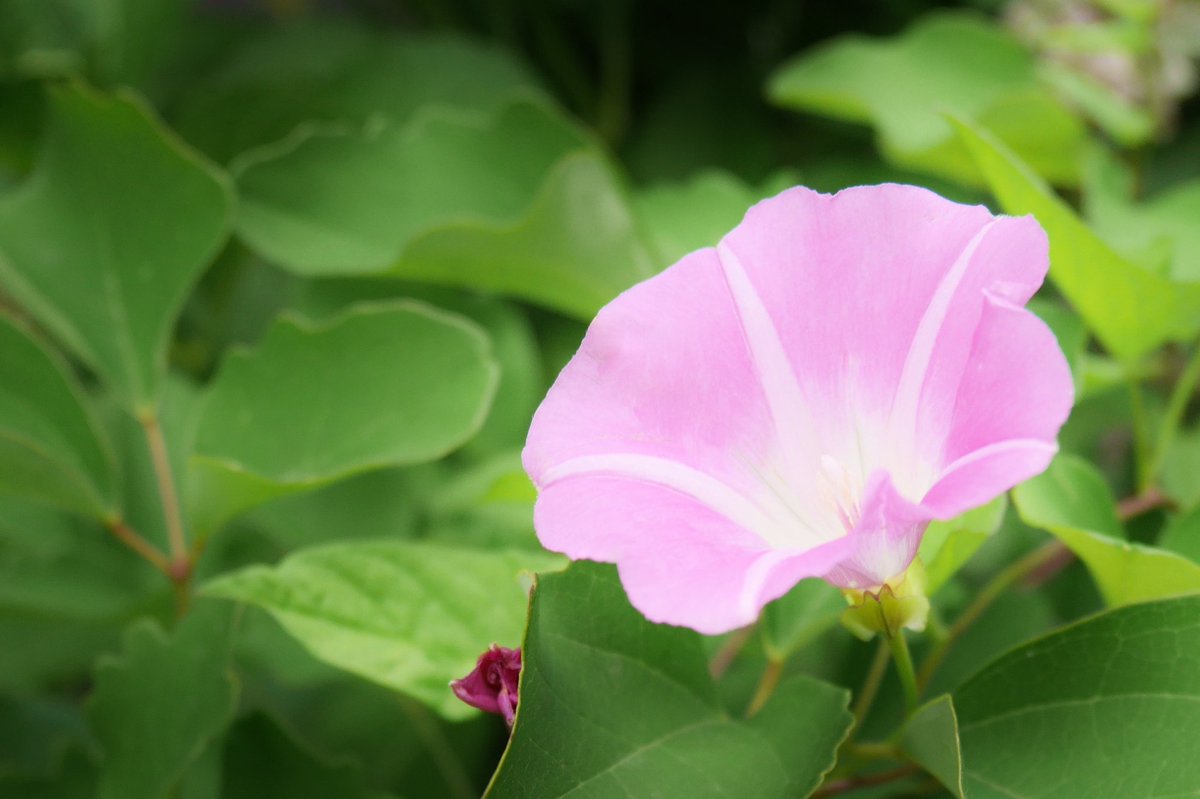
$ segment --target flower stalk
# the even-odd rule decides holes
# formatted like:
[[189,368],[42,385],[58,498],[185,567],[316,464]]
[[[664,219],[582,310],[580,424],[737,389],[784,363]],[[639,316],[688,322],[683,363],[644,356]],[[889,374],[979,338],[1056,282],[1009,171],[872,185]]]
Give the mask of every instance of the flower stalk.
[[919,690],[913,662],[903,628],[887,639],[904,692],[906,709],[906,716],[911,716],[915,711],[919,702]]

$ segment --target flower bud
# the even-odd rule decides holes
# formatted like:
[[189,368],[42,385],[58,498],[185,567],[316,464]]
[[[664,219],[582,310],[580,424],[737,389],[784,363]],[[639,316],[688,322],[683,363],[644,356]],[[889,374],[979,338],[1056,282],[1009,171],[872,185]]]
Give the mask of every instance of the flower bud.
[[479,657],[475,669],[465,677],[451,682],[450,687],[458,698],[467,704],[486,712],[502,715],[510,728],[513,724],[518,700],[518,685],[521,666],[521,649],[512,649],[493,644]]

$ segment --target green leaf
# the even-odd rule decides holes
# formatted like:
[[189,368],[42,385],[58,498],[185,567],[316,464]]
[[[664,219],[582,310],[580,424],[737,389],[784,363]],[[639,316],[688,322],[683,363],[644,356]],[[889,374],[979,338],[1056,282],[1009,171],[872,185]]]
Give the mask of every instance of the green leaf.
[[836,749],[853,721],[846,709],[847,692],[801,675],[783,682],[762,712],[749,721],[733,720],[720,706],[698,634],[682,628],[651,624],[629,605],[613,567],[579,562],[563,573],[538,577],[523,653],[520,705],[512,739],[486,796],[495,799],[506,797],[715,796],[807,796],[833,764]]
[[821,579],[803,579],[784,596],[766,606],[759,620],[765,646],[778,660],[784,660],[822,633],[834,626],[848,605],[840,590]]
[[953,520],[933,522],[928,528],[921,542],[919,555],[926,568],[926,593],[931,596],[953,576],[1000,526],[1008,504],[1002,495],[986,505],[963,514]]
[[400,277],[505,294],[589,321],[599,308],[629,286],[654,274],[663,264],[656,264],[640,239],[632,212],[609,163],[595,152],[576,151],[557,162],[535,200],[520,220],[510,225],[463,222],[438,228],[412,241],[393,272]]
[[1147,266],[1180,283],[1200,283],[1200,227],[1194,223],[1200,216],[1200,180],[1193,180],[1173,186],[1138,203],[1132,202],[1128,196],[1127,177],[1112,158],[1097,157],[1091,165],[1085,186],[1087,190],[1085,207],[1089,222],[1113,247],[1132,259],[1148,261]]
[[977,121],[1019,152],[1038,172],[1056,183],[1071,184],[1078,180],[1080,150],[1085,134],[1082,124],[1040,86],[1032,57],[1020,43],[981,17],[957,13],[926,14],[898,38],[882,41],[846,36],[802,54],[776,71],[768,86],[768,96],[777,104],[852,122],[872,124],[878,132],[880,150],[895,164],[970,183],[979,183],[980,172],[941,114],[948,112]]
[[71,748],[87,744],[88,735],[82,714],[75,704],[57,699],[16,697],[0,694],[0,741],[5,742],[0,752],[0,778],[17,775],[30,776],[51,774],[58,770],[66,752]]
[[162,799],[177,784],[186,768],[202,754],[206,746],[233,719],[238,691],[229,664],[234,625],[231,610],[216,603],[206,603],[193,609],[170,637],[153,622],[139,622],[128,631],[123,658],[102,660],[96,672],[96,688],[88,704],[90,723],[105,753],[99,799]]
[[521,571],[557,567],[560,558],[544,553],[475,550],[425,543],[396,541],[337,544],[300,551],[274,567],[254,566],[217,579],[204,586],[204,594],[245,602],[265,608],[317,658],[365,678],[405,692],[421,700],[447,718],[462,719],[475,713],[448,690],[448,681],[468,674],[480,654],[493,642],[514,647],[521,636],[527,599]]
[[153,408],[166,365],[166,347],[182,302],[226,237],[232,200],[225,178],[185,148],[131,95],[106,96],[75,84],[51,89],[49,125],[36,171],[20,190],[0,201],[0,283],[64,344],[95,369],[128,410],[144,413]]
[[924,769],[935,776],[958,799],[964,797],[960,740],[956,715],[952,698],[946,694],[922,706],[905,724],[900,735],[900,747],[905,754]]
[[239,190],[238,233],[245,241],[275,263],[305,275],[330,275],[381,272],[398,260],[410,242],[425,233],[453,223],[510,224],[527,209],[554,164],[566,154],[590,146],[582,134],[547,107],[526,102],[505,107],[489,118],[452,111],[427,112],[403,127],[370,122],[362,128],[302,126],[277,146],[257,149],[232,166]]
[[221,61],[221,69],[198,85],[182,102],[177,124],[185,137],[222,164],[253,148],[279,141],[301,124],[314,121],[362,124],[373,118],[401,125],[423,110],[435,107],[487,114],[518,97],[541,97],[535,77],[500,48],[453,35],[387,35],[325,17],[317,21],[278,27],[251,39]]
[[447,288],[415,284],[405,281],[368,278],[334,278],[305,281],[292,299],[292,306],[303,315],[315,319],[335,316],[356,303],[408,297],[466,317],[484,329],[491,341],[494,355],[500,367],[500,381],[487,420],[482,428],[463,448],[468,454],[488,456],[500,450],[524,445],[532,415],[545,393],[546,383],[535,331],[526,313],[514,303],[494,298]]
[[90,0],[86,2],[64,2],[60,0],[8,0],[0,11],[0,74],[34,78],[67,76],[85,70],[90,77],[106,85],[140,85],[152,77],[178,46],[178,35],[186,18],[187,6],[175,0]]
[[231,730],[225,741],[222,765],[222,784],[219,796],[223,799],[357,799],[367,797],[360,771],[345,763],[324,763],[293,740],[275,723],[260,712],[240,721]]
[[1014,501],[1021,519],[1028,525],[1046,530],[1056,536],[1086,564],[1108,605],[1115,606],[1200,591],[1200,565],[1167,551],[1126,541],[1115,513],[1112,497],[1102,476],[1084,459],[1069,455],[1059,455],[1046,472],[1014,489]]
[[328,763],[352,762],[359,765],[372,786],[399,788],[405,797],[476,797],[482,792],[497,760],[497,745],[507,732],[494,716],[481,714],[473,720],[449,722],[436,716],[424,706],[368,681],[345,679],[340,673],[337,678],[304,688],[291,685],[286,692],[268,690],[266,713],[304,748]]
[[33,776],[0,775],[0,792],[8,799],[95,799],[97,776],[95,767],[82,746],[72,746],[63,754],[61,766],[52,777]]
[[1195,741],[1200,733],[1200,627],[1200,598],[1188,597],[1130,606],[1100,614],[1022,646],[993,662],[953,694],[962,746],[965,794],[973,799],[1017,799],[1052,796],[1086,796],[1090,799],[1189,796],[1200,792],[1200,759],[1195,757]]
[[721,238],[738,224],[751,206],[765,197],[775,194],[796,182],[790,174],[782,173],[773,177],[763,188],[751,187],[726,172],[713,170],[700,173],[684,183],[658,185],[640,191],[634,198],[634,207],[647,232],[647,238],[657,253],[659,262],[665,265],[676,261],[694,250],[715,245]]
[[83,65],[82,42],[83,38],[77,4],[48,3],[43,0],[10,0],[0,6],[0,76],[7,80],[24,78],[59,77],[78,70]]
[[1195,479],[1200,470],[1200,426],[1191,428],[1179,430],[1169,443],[1163,465],[1161,480],[1164,491],[1185,510],[1200,506],[1200,480]]
[[1158,543],[1159,547],[1187,558],[1196,563],[1200,563],[1200,509],[1194,509],[1190,511],[1173,517],[1164,528]]
[[165,587],[161,573],[130,553],[95,522],[52,509],[10,498],[2,498],[0,502],[0,609],[58,619],[119,621],[126,618]]
[[1132,150],[1150,144],[1156,132],[1157,121],[1151,112],[1126,99],[1111,87],[1076,68],[1048,60],[1040,66],[1039,71],[1045,82],[1061,96],[1093,120],[1103,130],[1124,147]]
[[272,497],[309,488],[371,468],[419,463],[441,457],[466,441],[483,423],[499,377],[484,334],[467,321],[411,301],[359,306],[331,321],[317,325],[284,316],[269,331],[256,350],[237,352],[228,357],[206,396],[198,425],[190,496],[195,525],[201,537],[235,514]]
[[1119,255],[1086,226],[1071,209],[1020,158],[987,131],[962,119],[953,119],[954,127],[985,175],[986,181],[1005,211],[1011,214],[1033,214],[1048,233],[1050,244],[1050,277],[1108,351],[1130,362],[1168,340],[1185,338],[1196,330],[1200,316],[1200,285],[1174,285],[1165,277],[1145,270]]
[[30,695],[86,680],[100,655],[113,652],[118,648],[124,625],[119,622],[111,623],[94,619],[75,619],[52,616],[40,616],[24,607],[11,610],[0,610],[0,637],[6,644],[0,648],[0,691],[20,695]]
[[63,362],[10,318],[0,315],[0,491],[41,501],[99,519],[107,518],[115,512],[114,464],[111,449],[101,435],[83,394]]

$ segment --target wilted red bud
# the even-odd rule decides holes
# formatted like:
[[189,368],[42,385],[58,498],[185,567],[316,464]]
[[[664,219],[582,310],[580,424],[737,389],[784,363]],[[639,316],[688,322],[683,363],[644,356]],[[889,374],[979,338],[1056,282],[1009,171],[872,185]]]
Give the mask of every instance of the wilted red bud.
[[464,702],[483,711],[502,715],[509,726],[513,725],[518,699],[518,681],[521,668],[521,649],[511,649],[494,644],[479,657],[475,669],[462,679],[452,681],[450,685],[456,696]]

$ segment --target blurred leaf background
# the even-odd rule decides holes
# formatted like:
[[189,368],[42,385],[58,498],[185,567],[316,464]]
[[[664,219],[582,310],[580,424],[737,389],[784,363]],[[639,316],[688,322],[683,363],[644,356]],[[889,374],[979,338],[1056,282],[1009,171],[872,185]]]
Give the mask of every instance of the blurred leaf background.
[[[1058,335],[1076,376],[1079,399],[1054,468],[1004,500],[932,530],[923,549],[938,619],[952,619],[994,573],[1054,536],[1065,545],[1043,575],[1001,596],[953,650],[939,651],[929,693],[949,691],[1013,645],[1098,609],[1200,591],[1200,432],[1194,409],[1200,327],[1200,5],[1192,0],[767,1],[685,7],[663,2],[548,0],[0,0],[0,795],[16,797],[469,797],[485,790],[507,744],[505,726],[458,703],[447,688],[489,644],[520,645],[547,678],[521,688],[526,715],[492,785],[494,796],[559,796],[581,785],[594,796],[727,791],[756,796],[805,796],[819,785],[848,729],[847,694],[871,667],[872,650],[835,628],[841,598],[807,582],[769,608],[756,634],[713,640],[653,627],[625,607],[609,570],[581,566],[546,578],[527,617],[530,574],[564,565],[537,545],[519,452],[534,408],[604,302],[730,229],[752,203],[797,182],[825,191],[884,180],[921,184],[956,200],[1037,217],[1051,236],[1051,280],[1034,307]],[[976,734],[952,763],[934,759],[955,708],[946,700],[905,729],[908,754],[946,785],[908,776],[877,796],[1022,790],[1031,765]],[[765,663],[787,663],[784,685],[760,717],[739,718]],[[1002,658],[961,689],[969,718],[987,718],[987,680],[1013,680]],[[900,718],[888,683],[864,730],[882,734]],[[704,731],[621,772],[613,766],[698,724]],[[641,665],[604,687],[593,671],[627,660]],[[1077,721],[1053,716],[1037,722],[1071,736]],[[1160,614],[1173,632],[1194,602]]]

